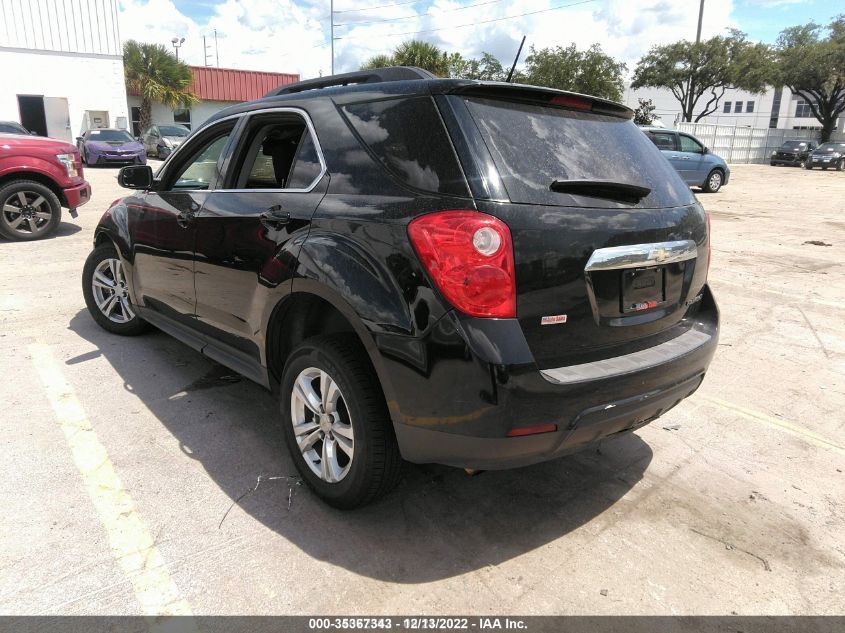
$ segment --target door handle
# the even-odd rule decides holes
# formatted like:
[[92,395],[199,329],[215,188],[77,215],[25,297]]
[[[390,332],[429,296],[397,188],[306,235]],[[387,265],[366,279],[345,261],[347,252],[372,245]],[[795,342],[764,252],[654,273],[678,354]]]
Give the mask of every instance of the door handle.
[[268,228],[277,229],[289,223],[291,219],[290,213],[283,211],[281,205],[274,205],[259,215],[262,225]]
[[183,228],[187,228],[193,221],[196,213],[192,210],[187,211],[182,211],[176,216],[176,220],[178,225]]

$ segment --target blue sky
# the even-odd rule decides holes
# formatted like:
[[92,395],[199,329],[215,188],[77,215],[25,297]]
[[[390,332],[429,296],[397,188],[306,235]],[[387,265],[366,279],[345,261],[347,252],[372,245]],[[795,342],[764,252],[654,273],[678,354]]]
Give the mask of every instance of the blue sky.
[[[542,47],[574,43],[581,48],[599,42],[605,51],[627,63],[630,72],[639,58],[652,46],[695,36],[699,0],[418,0],[335,0],[335,24],[335,43],[334,72],[356,70],[369,56],[388,52],[398,43],[415,35],[448,50],[475,57],[487,50],[506,62],[511,59],[523,34],[527,35],[527,46]],[[300,73],[304,78],[332,72],[329,40],[329,0],[121,0],[121,37],[169,43],[172,36],[187,38],[179,54],[189,63],[203,65],[202,36],[210,40],[217,29],[221,67]],[[845,8],[842,0],[705,0],[704,37],[724,33],[726,28],[740,28],[755,40],[774,42],[781,28],[814,20],[823,24]]]

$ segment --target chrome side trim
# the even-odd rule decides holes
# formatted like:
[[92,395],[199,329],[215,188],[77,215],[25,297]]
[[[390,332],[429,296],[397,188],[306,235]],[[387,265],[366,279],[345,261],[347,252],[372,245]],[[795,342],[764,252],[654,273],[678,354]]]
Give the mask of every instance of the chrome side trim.
[[641,244],[604,248],[595,250],[590,257],[585,268],[586,272],[632,268],[651,266],[684,261],[696,258],[697,254],[696,244],[692,239],[666,242]]
[[710,335],[702,331],[693,329],[673,339],[650,348],[629,354],[594,362],[551,369],[541,370],[541,375],[550,382],[557,384],[572,384],[608,378],[644,370],[668,362],[685,355],[708,343],[711,339]]

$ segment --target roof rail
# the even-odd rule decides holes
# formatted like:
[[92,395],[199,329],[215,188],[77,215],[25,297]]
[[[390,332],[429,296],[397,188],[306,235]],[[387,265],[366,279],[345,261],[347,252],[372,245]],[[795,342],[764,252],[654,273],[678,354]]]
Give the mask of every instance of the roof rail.
[[311,79],[284,85],[267,93],[265,97],[277,96],[301,92],[306,90],[319,89],[337,86],[409,80],[430,79],[436,78],[433,74],[421,68],[406,66],[395,66],[391,67],[377,68]]

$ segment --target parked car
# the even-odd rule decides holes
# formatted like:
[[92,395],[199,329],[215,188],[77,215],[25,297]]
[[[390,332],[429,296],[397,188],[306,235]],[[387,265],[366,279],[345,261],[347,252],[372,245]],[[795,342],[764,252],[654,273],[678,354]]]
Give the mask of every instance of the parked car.
[[190,130],[182,125],[153,125],[141,134],[140,140],[144,145],[147,156],[152,156],[163,160],[185,140],[190,135]]
[[806,169],[812,169],[815,167],[821,167],[824,171],[832,167],[840,171],[845,170],[845,143],[841,142],[829,142],[821,145],[811,153],[805,164]]
[[281,428],[297,468],[310,487],[333,506],[354,507],[385,493],[397,479],[401,459],[475,469],[508,468],[547,460],[648,423],[678,404],[700,386],[718,341],[718,311],[707,281],[710,256],[709,218],[688,187],[632,121],[633,111],[613,102],[540,87],[435,78],[423,70],[399,67],[338,75],[284,86],[263,99],[223,109],[190,135],[155,175],[147,165],[122,168],[118,183],[136,191],[113,204],[100,221],[81,277],[85,301],[94,320],[111,333],[135,336],[152,324],[279,395]]
[[713,153],[698,139],[687,133],[653,127],[641,128],[654,143],[677,171],[687,185],[699,187],[706,193],[715,193],[723,186],[727,185],[730,177],[730,171],[725,161],[719,156]]
[[10,240],[32,240],[46,237],[60,225],[62,207],[68,208],[72,218],[77,218],[77,208],[90,200],[91,187],[85,180],[79,154],[76,147],[63,141],[26,135],[0,133],[0,235]]
[[772,152],[770,162],[770,166],[783,165],[797,166],[804,167],[809,154],[817,147],[815,141],[801,140],[789,140],[784,142],[779,149]]
[[83,162],[88,165],[131,164],[146,164],[146,156],[143,145],[126,131],[118,129],[101,128],[86,131],[83,135],[77,138],[77,143]]
[[32,135],[38,135],[34,132],[31,132],[17,122],[11,121],[0,121],[0,134],[9,134]]

